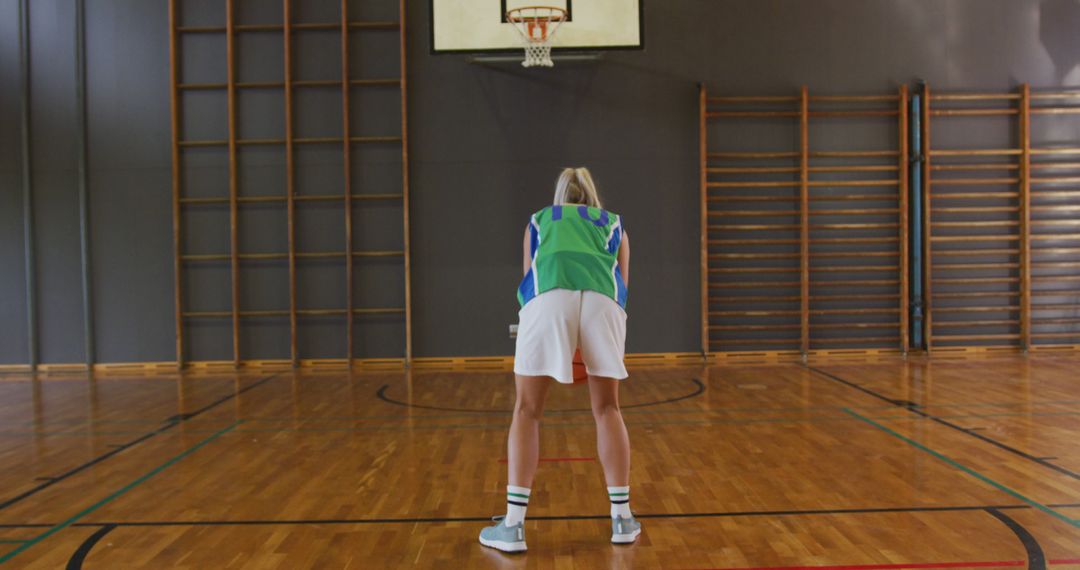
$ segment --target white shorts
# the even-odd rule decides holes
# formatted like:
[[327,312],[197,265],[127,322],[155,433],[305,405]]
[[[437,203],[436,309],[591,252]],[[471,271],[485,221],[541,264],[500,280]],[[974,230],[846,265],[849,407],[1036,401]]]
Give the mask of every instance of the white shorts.
[[623,362],[625,349],[626,313],[612,298],[596,292],[555,289],[541,294],[529,301],[519,312],[519,322],[516,343],[514,373],[528,376],[550,376],[562,383],[573,383],[572,361],[576,349],[580,348],[582,357],[589,375],[623,380],[628,376]]

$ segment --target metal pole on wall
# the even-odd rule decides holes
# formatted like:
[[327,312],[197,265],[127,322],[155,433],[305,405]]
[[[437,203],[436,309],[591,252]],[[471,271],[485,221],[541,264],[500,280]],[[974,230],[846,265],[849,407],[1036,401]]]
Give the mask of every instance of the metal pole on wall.
[[910,168],[911,187],[910,198],[910,216],[911,222],[910,235],[911,245],[910,281],[911,293],[910,308],[912,347],[919,349],[924,348],[923,339],[923,307],[922,246],[922,164],[924,160],[921,145],[921,95],[916,94],[911,97],[910,126],[911,161]]
[[20,122],[21,134],[23,214],[25,273],[26,293],[28,362],[32,371],[38,363],[36,292],[36,268],[33,221],[33,215],[30,131],[30,86],[29,5],[28,0],[19,0],[19,35],[21,102]]
[[87,152],[86,73],[85,24],[85,0],[76,0],[75,45],[76,73],[76,102],[78,173],[78,197],[79,201],[83,312],[85,359],[88,370],[92,370],[95,359],[94,329],[91,274],[90,229],[88,193]]

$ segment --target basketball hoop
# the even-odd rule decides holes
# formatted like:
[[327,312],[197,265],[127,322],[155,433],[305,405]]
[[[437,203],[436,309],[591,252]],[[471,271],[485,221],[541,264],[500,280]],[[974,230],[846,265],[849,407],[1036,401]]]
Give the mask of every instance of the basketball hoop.
[[523,7],[507,11],[506,20],[513,24],[523,39],[525,50],[525,58],[521,65],[527,67],[538,66],[553,67],[554,63],[551,58],[552,39],[561,23],[567,20],[567,12],[561,8],[542,6]]

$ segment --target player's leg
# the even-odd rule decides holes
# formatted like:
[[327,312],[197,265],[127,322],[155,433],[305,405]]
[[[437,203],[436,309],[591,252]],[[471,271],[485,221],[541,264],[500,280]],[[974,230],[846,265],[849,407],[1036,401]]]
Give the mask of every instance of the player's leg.
[[531,488],[539,458],[540,426],[543,414],[543,410],[551,379],[545,376],[531,376],[515,375],[516,399],[508,440],[508,485],[525,488]]
[[516,399],[507,443],[508,463],[507,514],[496,519],[497,524],[484,529],[479,537],[482,544],[507,552],[522,552],[526,550],[524,535],[524,520],[539,459],[540,426],[545,402],[552,376],[565,383],[572,382],[571,360],[577,341],[578,316],[580,312],[580,292],[556,290],[540,295],[528,302],[520,313],[515,360],[515,379]]
[[629,505],[630,447],[629,437],[621,413],[618,394],[620,381],[628,376],[623,363],[626,325],[626,313],[611,299],[597,293],[587,292],[582,304],[581,326],[579,341],[589,375],[590,400],[597,431],[597,446],[607,485],[612,517],[612,543],[633,543],[640,533],[640,525],[632,516]]
[[630,457],[630,446],[628,434],[622,417],[618,399],[618,391],[619,381],[611,378],[590,375],[589,380],[590,400],[597,431],[597,445],[599,457],[604,470],[605,479],[609,487],[626,487],[629,483]]

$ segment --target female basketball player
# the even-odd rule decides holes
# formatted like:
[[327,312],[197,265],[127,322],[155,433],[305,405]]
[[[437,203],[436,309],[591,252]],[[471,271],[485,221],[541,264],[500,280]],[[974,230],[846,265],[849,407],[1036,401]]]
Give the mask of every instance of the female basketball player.
[[573,382],[572,359],[578,348],[587,369],[592,410],[597,428],[597,447],[608,487],[613,528],[612,543],[633,543],[640,532],[640,524],[633,518],[629,506],[630,445],[618,402],[618,381],[628,376],[623,363],[626,322],[625,308],[629,278],[629,240],[619,215],[603,210],[590,173],[586,168],[564,169],[557,181],[553,205],[533,214],[524,236],[523,279],[518,290],[520,310],[515,359],[516,402],[508,439],[509,477],[507,492],[507,514],[479,534],[481,544],[506,552],[526,551],[523,524],[539,455],[539,427],[551,378],[566,385]]

